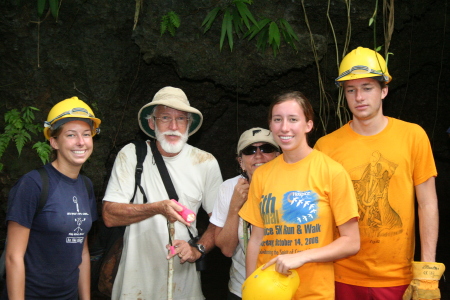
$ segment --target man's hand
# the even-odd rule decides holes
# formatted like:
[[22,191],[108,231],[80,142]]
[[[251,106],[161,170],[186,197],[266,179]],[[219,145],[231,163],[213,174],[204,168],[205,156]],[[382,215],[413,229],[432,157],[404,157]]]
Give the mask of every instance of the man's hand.
[[164,215],[168,220],[171,223],[178,221],[190,227],[190,223],[189,223],[182,218],[178,212],[181,212],[184,208],[173,201],[169,200],[161,200],[163,201],[156,202],[157,208],[158,213]]
[[158,214],[165,216],[171,224],[178,221],[188,226],[191,225],[176,212],[184,210],[181,206],[169,200],[163,200],[157,202],[141,204],[136,204],[120,203],[107,201],[103,201],[102,215],[106,226],[110,227],[119,226],[124,226],[139,222],[148,218],[150,218]]
[[[194,262],[201,257],[201,253],[187,242],[183,240],[176,240],[173,242],[174,250],[175,248],[175,253],[171,254],[170,251],[166,258],[169,259],[175,256],[179,256],[181,265],[182,264],[186,262],[194,263]],[[169,251],[171,245],[166,245],[166,247]]]
[[445,270],[445,266],[441,263],[425,262],[412,262],[413,272],[413,279],[405,292],[403,296],[403,300],[437,300],[441,298],[439,287],[439,281],[441,277]]

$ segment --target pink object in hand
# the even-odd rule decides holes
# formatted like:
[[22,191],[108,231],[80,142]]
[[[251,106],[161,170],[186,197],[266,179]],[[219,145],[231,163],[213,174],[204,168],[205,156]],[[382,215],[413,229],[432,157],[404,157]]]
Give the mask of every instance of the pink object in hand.
[[196,217],[196,214],[191,210],[186,207],[177,201],[173,199],[170,199],[174,202],[182,207],[184,209],[181,211],[177,211],[177,213],[181,215],[184,220],[190,223],[194,221]]
[[176,255],[176,251],[174,246],[170,246],[170,254],[174,255],[175,253]]

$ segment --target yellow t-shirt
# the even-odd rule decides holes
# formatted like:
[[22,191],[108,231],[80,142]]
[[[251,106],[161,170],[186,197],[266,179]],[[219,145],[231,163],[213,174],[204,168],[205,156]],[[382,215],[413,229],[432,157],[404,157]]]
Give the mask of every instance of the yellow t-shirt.
[[357,255],[337,261],[335,265],[336,281],[353,285],[372,287],[385,287],[409,284],[412,278],[410,267],[414,257],[414,199],[415,192],[414,187],[437,175],[436,169],[428,137],[422,128],[418,125],[402,121],[392,118],[388,118],[388,126],[381,132],[372,136],[362,136],[354,132],[348,124],[321,139],[316,143],[315,148],[323,152],[343,165],[350,175],[356,192],[360,217],[359,225],[361,237],[361,248]]
[[[296,163],[289,164],[284,161],[282,155],[258,168],[252,178],[248,199],[239,213],[241,217],[250,223],[263,228],[265,233],[261,244],[257,263],[258,267],[278,255],[295,253],[309,249],[325,246],[333,241],[336,225],[341,225],[353,218],[358,216],[355,195],[351,181],[347,173],[342,166],[318,151],[313,150],[307,157]],[[308,263],[297,269],[301,282],[294,299],[310,300],[315,299],[334,299],[334,281],[333,262],[326,263]]]

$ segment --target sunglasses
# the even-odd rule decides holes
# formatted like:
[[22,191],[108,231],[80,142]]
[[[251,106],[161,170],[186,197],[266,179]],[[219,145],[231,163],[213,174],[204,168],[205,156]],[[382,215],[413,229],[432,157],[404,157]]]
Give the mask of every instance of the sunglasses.
[[277,152],[278,150],[276,147],[270,144],[262,144],[264,145],[256,146],[249,146],[245,148],[241,151],[242,154],[247,155],[251,155],[256,154],[258,148],[261,152],[262,153],[270,153]]

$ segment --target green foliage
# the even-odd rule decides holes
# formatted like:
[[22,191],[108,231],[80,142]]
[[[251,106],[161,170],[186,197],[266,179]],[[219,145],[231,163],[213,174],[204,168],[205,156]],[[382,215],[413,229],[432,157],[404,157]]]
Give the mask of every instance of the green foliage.
[[46,142],[38,141],[40,142],[36,142],[32,147],[34,149],[35,149],[41,160],[43,164],[50,161],[50,154],[52,150],[51,146]]
[[59,10],[60,0],[37,0],[38,14],[39,17],[42,17],[43,14],[45,9],[47,6],[47,2],[48,2],[51,13],[56,20],[58,18]]
[[205,27],[204,32],[205,34],[211,27],[211,26],[220,13],[223,13],[220,42],[220,49],[221,51],[226,37],[230,48],[232,52],[234,43],[233,36],[235,34],[239,37],[247,32],[250,28],[250,20],[257,27],[258,23],[248,9],[247,4],[252,4],[252,0],[233,0],[232,2],[224,7],[216,7],[208,13],[201,25]]
[[239,0],[234,0],[232,3],[224,7],[217,7],[210,11],[201,25],[205,27],[204,34],[210,29],[213,23],[220,13],[223,13],[220,41],[220,49],[221,51],[226,37],[231,50],[232,50],[234,45],[233,36],[235,34],[240,38],[247,38],[251,40],[256,36],[258,36],[256,44],[259,50],[264,51],[268,45],[272,47],[275,57],[280,49],[281,42],[281,38],[295,50],[298,50],[294,42],[300,40],[289,23],[284,18],[277,21],[273,21],[267,18],[256,21],[246,4],[251,4],[253,1]]
[[173,11],[169,11],[167,14],[162,17],[161,22],[161,36],[167,31],[169,32],[172,37],[176,35],[176,29],[179,28],[180,24],[180,19],[178,15]]
[[294,31],[291,26],[286,20],[281,18],[276,22],[271,20],[266,17],[258,22],[258,26],[252,26],[250,30],[245,34],[244,38],[248,37],[249,40],[253,39],[258,34],[257,44],[257,48],[264,52],[267,46],[271,46],[274,54],[276,56],[279,50],[281,43],[281,35],[286,43],[290,45],[294,50],[298,50],[295,44],[295,41],[300,41],[297,35]]
[[[19,155],[20,156],[22,150],[27,142],[31,141],[31,134],[38,134],[41,130],[41,126],[33,123],[35,118],[33,111],[38,111],[37,108],[29,106],[24,108],[20,111],[16,109],[12,109],[4,114],[5,124],[4,133],[0,134],[0,158],[1,158],[9,145],[10,141],[14,141]],[[36,149],[37,153],[44,164],[49,161],[51,151],[51,147],[45,142],[38,142],[33,145],[33,149]],[[0,162],[0,171],[2,170],[4,165]]]

